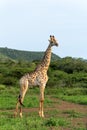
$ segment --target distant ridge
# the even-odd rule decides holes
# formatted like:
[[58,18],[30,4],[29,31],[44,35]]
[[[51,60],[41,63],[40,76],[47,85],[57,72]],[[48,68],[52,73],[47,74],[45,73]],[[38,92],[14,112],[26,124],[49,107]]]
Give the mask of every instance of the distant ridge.
[[[2,58],[3,60],[3,58],[7,59],[8,58],[14,60],[19,60],[28,61],[32,61],[30,62],[37,60],[41,60],[44,55],[44,52],[40,52],[28,51],[20,51],[22,50],[11,49],[6,47],[4,48],[0,48],[0,60]],[[52,53],[52,61],[55,61],[60,59],[60,57],[55,54]]]

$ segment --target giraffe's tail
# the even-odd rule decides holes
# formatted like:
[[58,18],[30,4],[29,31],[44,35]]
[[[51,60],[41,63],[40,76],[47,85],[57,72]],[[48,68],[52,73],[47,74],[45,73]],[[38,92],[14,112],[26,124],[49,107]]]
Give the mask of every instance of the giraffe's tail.
[[21,100],[21,95],[19,95],[18,100],[20,104],[20,105],[24,107],[24,105]]

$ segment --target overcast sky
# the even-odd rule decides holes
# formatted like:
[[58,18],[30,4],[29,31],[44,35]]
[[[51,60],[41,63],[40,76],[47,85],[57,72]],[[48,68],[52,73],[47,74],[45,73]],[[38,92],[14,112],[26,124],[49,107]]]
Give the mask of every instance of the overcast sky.
[[87,0],[0,0],[0,47],[6,47],[20,50],[37,51],[45,51],[49,43],[48,41],[49,37],[49,35],[54,35],[59,42],[59,48],[53,47],[53,52],[61,57],[64,57],[69,56],[87,59]]

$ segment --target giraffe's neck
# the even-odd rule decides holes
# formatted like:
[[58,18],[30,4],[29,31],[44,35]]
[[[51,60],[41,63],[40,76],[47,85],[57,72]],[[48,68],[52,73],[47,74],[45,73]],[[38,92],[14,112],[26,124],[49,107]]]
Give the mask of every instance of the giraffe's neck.
[[48,69],[50,64],[51,56],[51,45],[49,44],[48,48],[46,50],[43,58],[40,64],[36,67],[35,71],[41,71],[44,70],[42,71],[47,72]]
[[50,64],[51,56],[51,45],[49,44],[48,48],[46,50],[43,58],[40,64],[36,67],[35,71],[41,71],[44,70],[42,71],[47,72],[48,69]]
[[46,50],[43,58],[41,62],[36,68],[35,70],[38,70],[36,71],[40,70],[41,71],[42,70],[47,72],[48,69],[50,64],[51,56],[51,45],[49,44],[48,48]]
[[45,52],[44,56],[41,63],[42,66],[46,68],[44,69],[47,69],[47,71],[50,64],[51,56],[51,49],[52,51],[50,43],[46,51]]

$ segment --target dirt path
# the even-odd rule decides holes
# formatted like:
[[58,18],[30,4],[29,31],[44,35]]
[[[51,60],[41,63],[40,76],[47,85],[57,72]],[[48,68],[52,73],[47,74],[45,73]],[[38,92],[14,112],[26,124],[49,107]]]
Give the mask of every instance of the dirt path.
[[[63,110],[63,112],[66,111],[74,111],[78,113],[87,114],[87,106],[85,105],[81,105],[73,103],[72,103],[65,101],[64,101],[57,99],[57,103],[56,104],[56,99],[51,99],[55,102],[53,106],[54,107],[45,107],[44,109],[45,111],[50,110],[58,110],[62,112]],[[35,112],[36,111],[37,112],[39,108],[23,108],[23,111],[26,112]]]
[[[60,103],[55,104],[55,108],[56,108],[62,111],[71,110],[75,110],[73,111],[85,113],[87,114],[87,106],[85,105],[83,105],[72,103],[65,101],[64,101],[57,99],[58,101]],[[55,101],[56,99],[52,99]]]

